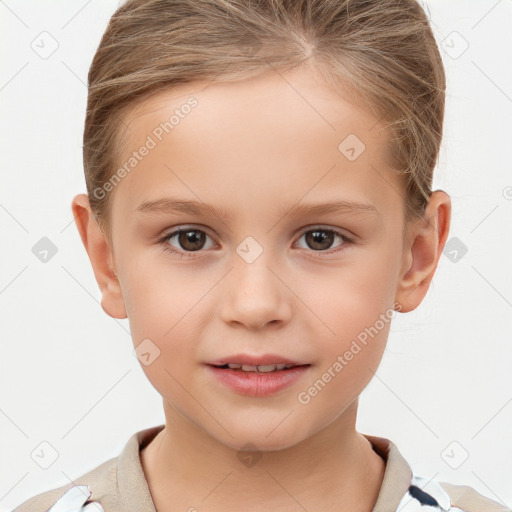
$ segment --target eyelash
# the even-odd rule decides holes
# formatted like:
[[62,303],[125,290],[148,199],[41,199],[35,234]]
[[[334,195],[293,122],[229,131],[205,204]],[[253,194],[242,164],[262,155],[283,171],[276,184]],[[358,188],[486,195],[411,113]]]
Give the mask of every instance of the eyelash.
[[[196,253],[204,252],[202,250],[194,251],[181,251],[177,250],[168,244],[169,240],[183,232],[196,231],[204,233],[209,236],[204,230],[197,228],[190,227],[188,228],[181,228],[167,234],[158,241],[162,246],[164,251],[177,255],[181,258],[184,256],[194,258]],[[325,254],[323,253],[331,254],[335,254],[346,250],[346,245],[351,245],[355,242],[343,233],[335,229],[319,227],[310,227],[302,232],[299,239],[306,234],[313,231],[323,231],[329,233],[333,233],[342,239],[343,241],[340,247],[334,250],[317,251],[311,250],[314,253]]]

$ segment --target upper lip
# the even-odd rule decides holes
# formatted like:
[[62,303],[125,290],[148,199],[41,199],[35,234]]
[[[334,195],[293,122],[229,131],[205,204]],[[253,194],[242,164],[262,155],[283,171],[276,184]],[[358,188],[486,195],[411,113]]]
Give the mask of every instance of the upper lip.
[[206,364],[220,366],[231,363],[235,363],[256,366],[276,364],[292,364],[296,366],[308,364],[308,363],[298,362],[282,356],[275,354],[249,355],[251,354],[234,354],[209,362]]

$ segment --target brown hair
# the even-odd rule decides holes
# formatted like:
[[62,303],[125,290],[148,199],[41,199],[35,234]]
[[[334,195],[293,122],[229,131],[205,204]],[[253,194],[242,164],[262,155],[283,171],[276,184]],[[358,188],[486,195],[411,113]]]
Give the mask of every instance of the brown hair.
[[372,114],[390,128],[392,154],[397,171],[405,175],[405,220],[422,216],[431,192],[433,173],[441,143],[445,96],[445,75],[441,57],[425,13],[416,0],[127,0],[112,16],[95,55],[88,74],[89,87],[83,144],[84,171],[91,207],[100,226],[109,234],[109,194],[95,194],[115,173],[119,160],[123,115],[137,104],[158,92],[177,85],[206,80],[226,81],[251,77],[273,68],[282,72],[312,59],[328,83],[358,98]]

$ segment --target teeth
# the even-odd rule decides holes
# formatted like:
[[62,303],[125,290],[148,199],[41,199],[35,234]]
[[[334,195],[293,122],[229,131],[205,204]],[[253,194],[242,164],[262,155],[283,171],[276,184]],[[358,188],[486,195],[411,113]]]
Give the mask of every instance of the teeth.
[[276,364],[272,364],[268,365],[261,365],[257,366],[257,370],[260,372],[271,372],[277,370],[275,369],[279,369]]
[[241,369],[242,371],[253,372],[262,372],[264,373],[281,370],[295,366],[294,364],[287,364],[283,363],[279,364],[259,365],[245,365],[247,364],[242,365],[237,363],[229,363],[228,367],[232,369]]

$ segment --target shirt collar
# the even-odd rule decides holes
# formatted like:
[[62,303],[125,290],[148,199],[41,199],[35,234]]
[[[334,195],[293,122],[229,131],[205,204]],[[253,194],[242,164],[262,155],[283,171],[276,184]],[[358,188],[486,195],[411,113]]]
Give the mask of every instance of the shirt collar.
[[412,476],[412,471],[409,465],[393,442],[385,438],[363,434],[366,439],[371,443],[373,450],[385,460],[386,464],[384,475],[380,490],[372,512],[385,512],[396,511],[402,498],[409,488]]
[[[140,457],[140,451],[166,426],[162,424],[137,432],[130,437],[119,457],[117,469],[117,480],[122,510],[129,512],[157,512],[142,468]],[[362,434],[370,442],[375,452],[383,458],[386,463],[385,471],[380,491],[372,512],[386,512],[395,511],[411,482],[412,472],[410,467],[397,448],[390,440],[380,437]]]
[[117,479],[121,505],[119,509],[128,512],[157,512],[151,496],[148,484],[143,471],[140,456],[140,451],[166,426],[163,424],[136,432],[129,439],[119,457],[117,469]]

